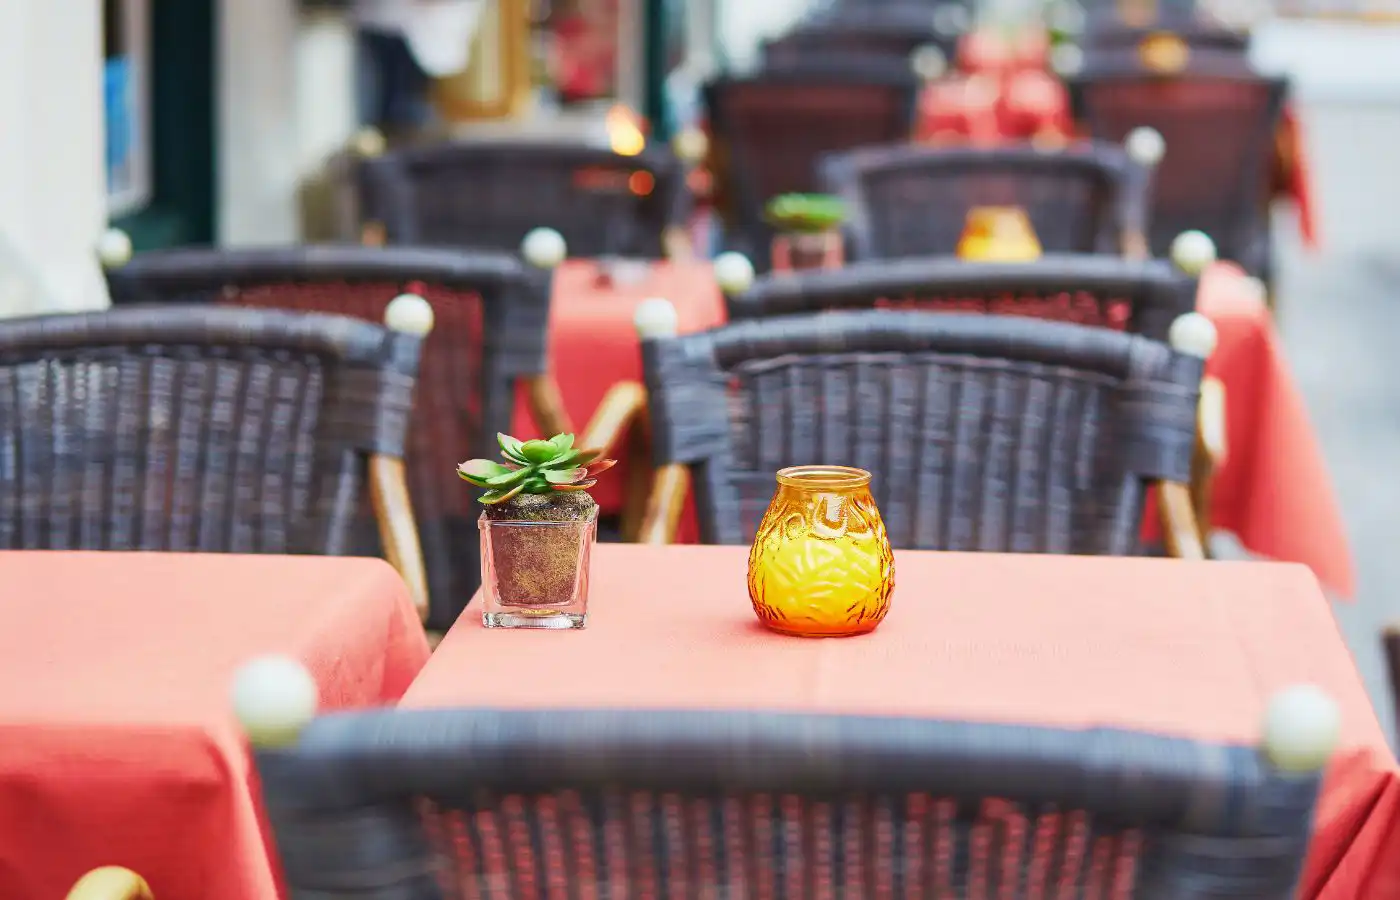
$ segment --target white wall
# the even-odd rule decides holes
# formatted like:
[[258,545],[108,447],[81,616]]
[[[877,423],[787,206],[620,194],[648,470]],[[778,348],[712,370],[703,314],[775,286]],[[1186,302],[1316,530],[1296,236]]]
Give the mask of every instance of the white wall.
[[1394,177],[1395,148],[1400,146],[1400,26],[1354,23],[1276,19],[1255,30],[1252,55],[1258,67],[1290,76],[1295,108],[1299,112],[1312,180],[1315,214],[1322,243],[1329,251],[1400,254],[1400,217],[1375,214],[1377,209],[1400,209],[1400,180]]
[[301,238],[299,188],[304,178],[318,170],[326,157],[343,147],[355,128],[353,49],[353,31],[343,15],[331,13],[301,14],[295,0],[221,0],[218,81],[219,118],[217,139],[219,167],[217,235],[220,243],[229,246],[295,242]]
[[[43,311],[103,308],[108,300],[94,250],[105,224],[105,190],[101,23],[98,6],[90,0],[0,0],[0,159],[0,316],[24,315]],[[32,276],[14,277],[16,270],[27,270]]]

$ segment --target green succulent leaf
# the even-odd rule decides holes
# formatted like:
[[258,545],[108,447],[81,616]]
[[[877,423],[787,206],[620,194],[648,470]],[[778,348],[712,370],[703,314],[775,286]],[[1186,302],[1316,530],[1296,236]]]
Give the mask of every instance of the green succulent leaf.
[[574,434],[558,434],[549,440],[555,446],[556,450],[560,453],[570,450],[573,446],[575,438]]
[[532,474],[529,468],[510,469],[506,467],[502,467],[505,471],[486,480],[486,486],[495,489],[504,489],[523,482]]
[[552,485],[561,485],[570,484],[584,480],[587,476],[587,470],[582,467],[573,467],[575,468],[545,470],[544,477]]
[[521,448],[523,456],[532,464],[540,464],[551,461],[558,455],[559,451],[551,441],[545,440],[529,440],[524,443]]
[[532,494],[540,494],[549,492],[552,488],[549,482],[542,476],[537,474],[523,481],[524,492]]
[[553,489],[559,491],[579,491],[586,490],[592,487],[596,484],[596,480],[586,480],[570,484],[553,485]]
[[517,439],[509,435],[502,433],[498,433],[497,438],[503,453],[507,458],[522,464],[528,464],[529,460],[525,456],[522,450],[522,443]]
[[480,502],[485,505],[495,505],[510,499],[520,493],[523,489],[523,485],[516,485],[507,489],[489,491],[480,498]]
[[487,480],[509,471],[507,467],[493,461],[484,459],[473,459],[460,464],[457,469],[460,478],[482,487],[486,486]]
[[600,455],[600,451],[594,450],[587,450],[571,449],[542,464],[542,467],[548,469],[569,468],[590,463]]

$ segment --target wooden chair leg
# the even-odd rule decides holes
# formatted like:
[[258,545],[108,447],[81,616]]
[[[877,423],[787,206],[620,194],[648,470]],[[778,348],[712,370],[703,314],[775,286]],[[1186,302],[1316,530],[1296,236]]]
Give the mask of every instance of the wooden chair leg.
[[1189,486],[1180,483],[1163,481],[1158,483],[1158,507],[1166,549],[1170,556],[1181,559],[1202,560],[1206,559],[1200,528],[1196,521]]
[[1382,644],[1385,656],[1393,707],[1395,711],[1394,721],[1400,729],[1400,623],[1393,623],[1385,627],[1382,632]]
[[574,427],[566,408],[557,382],[551,373],[543,373],[527,379],[527,395],[529,407],[541,437],[547,438],[557,434],[574,433]]
[[689,468],[683,464],[671,463],[658,468],[654,474],[645,514],[638,536],[638,542],[648,544],[669,544],[674,542],[690,483]]
[[421,620],[426,620],[430,608],[425,568],[419,537],[407,487],[403,459],[381,454],[375,454],[370,457],[369,476],[371,500],[386,558],[405,581]]

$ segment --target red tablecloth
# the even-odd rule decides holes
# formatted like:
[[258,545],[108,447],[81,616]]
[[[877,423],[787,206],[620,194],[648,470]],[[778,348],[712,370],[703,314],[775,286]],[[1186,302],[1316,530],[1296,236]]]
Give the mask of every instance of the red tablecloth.
[[406,588],[386,562],[362,559],[121,553],[0,552],[0,686],[0,896],[8,900],[57,900],[88,870],[103,865],[126,865],[145,876],[160,899],[268,900],[276,895],[244,741],[228,707],[232,675],[249,658],[270,653],[291,655],[307,666],[319,683],[323,709],[378,705],[397,700],[427,659],[428,649]]
[[[1380,900],[1400,895],[1400,775],[1350,655],[1313,576],[1300,566],[1258,563],[1190,563],[1166,560],[896,552],[897,587],[888,619],[871,635],[839,640],[794,639],[767,632],[756,623],[745,588],[747,548],[600,545],[593,556],[588,627],[578,632],[487,631],[477,615],[460,618],[402,701],[417,707],[491,705],[506,708],[727,708],[932,717],[1035,724],[1066,728],[1123,727],[1233,743],[1257,742],[1266,702],[1276,691],[1296,683],[1317,683],[1340,704],[1343,736],[1320,798],[1302,897],[1335,900]],[[503,671],[530,672],[530,679],[499,678]]]
[[[549,326],[549,363],[562,391],[564,404],[576,430],[583,430],[607,390],[618,381],[641,381],[640,347],[632,320],[639,302],[654,297],[669,299],[676,309],[681,333],[703,330],[725,322],[725,307],[709,262],[651,264],[643,278],[637,283],[604,285],[598,283],[598,264],[584,259],[566,262],[555,275]],[[622,464],[602,477],[592,492],[604,514],[614,514],[622,508],[625,468]],[[516,437],[538,436],[523,390],[517,400],[514,425]]]
[[[1008,45],[999,36],[976,33],[965,38],[959,52],[959,74],[929,85],[921,95],[916,131],[920,140],[990,145],[1011,140],[1045,138],[1062,140],[1074,132],[1068,95],[1062,83],[1045,69],[1044,42],[1029,36],[1023,46]],[[1306,245],[1315,248],[1320,242],[1316,223],[1315,198],[1300,125],[1295,112],[1287,110],[1278,137],[1279,156],[1276,165],[1275,187],[1279,194],[1293,201],[1297,209],[1301,234]]]
[[1300,393],[1289,370],[1269,312],[1255,286],[1234,264],[1220,263],[1207,272],[1201,282],[1197,308],[1216,324],[1220,340],[1206,370],[1225,384],[1227,413],[1227,458],[1214,486],[1214,525],[1237,533],[1249,550],[1277,559],[1306,563],[1327,587],[1348,598],[1355,591],[1354,572],[1339,505]]

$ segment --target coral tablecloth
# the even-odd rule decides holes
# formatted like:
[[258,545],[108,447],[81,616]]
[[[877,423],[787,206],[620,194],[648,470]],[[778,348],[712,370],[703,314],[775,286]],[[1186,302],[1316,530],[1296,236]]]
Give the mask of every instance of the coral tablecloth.
[[[599,264],[585,260],[570,260],[555,274],[549,325],[549,361],[574,428],[581,432],[609,387],[622,380],[640,381],[642,375],[639,344],[632,319],[640,301],[654,297],[668,298],[676,309],[681,333],[699,331],[725,322],[724,302],[709,262],[664,262],[651,264],[639,282],[605,285],[598,283]],[[591,491],[605,515],[621,510],[626,473],[623,464],[600,479],[598,486]],[[538,435],[523,392],[517,399],[514,423],[517,437]]]
[[[1080,728],[1117,726],[1227,742],[1256,742],[1267,699],[1277,690],[1303,681],[1319,684],[1342,706],[1343,742],[1324,786],[1302,896],[1344,900],[1398,896],[1400,777],[1345,643],[1311,574],[1301,566],[1263,563],[1191,563],[1169,560],[897,552],[897,587],[889,619],[870,636],[828,641],[787,638],[762,630],[752,613],[745,586],[747,548],[601,545],[594,554],[588,627],[578,632],[491,632],[473,615],[458,620],[402,702],[411,706],[738,708],[954,718]],[[502,671],[531,672],[529,679],[499,678]]]
[[[1029,41],[1024,48],[998,46],[998,39],[981,32],[965,38],[958,55],[961,74],[930,84],[921,95],[916,129],[920,139],[932,141],[964,141],[988,146],[1011,139],[1063,138],[1074,131],[1068,95],[1062,83],[1044,68],[1043,42]],[[1299,121],[1293,111],[1287,110],[1277,138],[1278,156],[1274,181],[1277,194],[1292,200],[1297,208],[1300,232],[1307,247],[1314,248],[1320,244],[1316,223],[1315,199]]]
[[276,892],[250,779],[254,776],[228,701],[233,672],[248,658],[275,652],[301,659],[319,682],[323,708],[377,705],[398,699],[429,656],[426,641],[403,582],[385,562],[366,559],[125,553],[0,552],[0,744],[0,896],[9,900],[56,900],[85,872],[100,865],[124,865],[146,876],[157,897],[211,900],[269,900]]
[[1252,282],[1234,264],[1220,263],[1202,277],[1197,308],[1216,324],[1219,344],[1207,366],[1207,373],[1217,376],[1226,387],[1227,459],[1214,484],[1213,525],[1236,533],[1250,550],[1273,558],[1307,564],[1326,587],[1348,598],[1355,592],[1354,575],[1342,514],[1301,396],[1285,360],[1270,313]]

